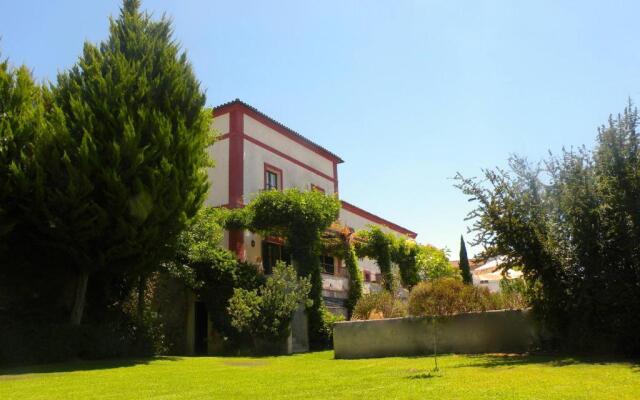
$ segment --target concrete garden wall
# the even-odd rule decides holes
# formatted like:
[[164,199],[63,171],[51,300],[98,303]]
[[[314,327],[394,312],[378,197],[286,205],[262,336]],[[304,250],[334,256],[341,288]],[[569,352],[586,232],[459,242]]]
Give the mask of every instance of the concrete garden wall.
[[[436,317],[436,327],[438,335],[438,353],[459,353],[524,352],[539,344],[541,331],[528,310],[519,311],[508,310],[479,313],[471,313],[440,317]],[[379,320],[338,322],[334,328],[334,349],[336,358],[365,358],[391,356],[406,356],[432,354],[434,346],[434,324],[432,319],[427,317],[408,317]]]

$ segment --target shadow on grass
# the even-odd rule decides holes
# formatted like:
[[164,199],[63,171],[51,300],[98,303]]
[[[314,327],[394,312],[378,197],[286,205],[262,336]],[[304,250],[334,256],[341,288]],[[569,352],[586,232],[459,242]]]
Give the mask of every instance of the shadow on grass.
[[597,365],[607,365],[621,363],[628,363],[636,372],[640,372],[640,361],[613,357],[588,357],[574,356],[552,355],[503,354],[480,354],[478,355],[466,355],[473,362],[469,364],[454,366],[453,368],[477,367],[484,368],[506,367],[511,368],[524,365],[545,365],[555,367],[561,367],[580,364]]
[[89,360],[83,360],[26,366],[0,367],[0,380],[9,379],[22,375],[33,374],[60,373],[67,372],[84,371],[123,368],[139,365],[146,365],[153,361],[165,360],[172,361],[176,361],[181,359],[181,357],[175,357],[165,356],[161,357],[130,359]]
[[[423,372],[413,373],[413,374],[406,377],[407,379],[416,380],[421,380],[437,378],[442,376],[439,372],[429,371],[424,372],[423,370]],[[414,369],[413,371],[409,371],[412,372],[416,372]]]

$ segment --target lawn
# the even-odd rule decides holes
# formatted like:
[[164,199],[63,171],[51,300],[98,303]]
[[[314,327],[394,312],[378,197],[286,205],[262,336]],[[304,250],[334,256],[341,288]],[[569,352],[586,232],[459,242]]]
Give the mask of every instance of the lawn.
[[368,359],[364,360],[333,360],[333,352],[321,352],[301,355],[261,358],[187,357],[54,364],[25,368],[0,369],[0,399],[140,399],[151,398],[174,399],[312,399],[497,399],[640,399],[640,369],[638,364],[622,362],[589,361],[558,357],[493,355],[448,355],[440,358],[441,372],[431,373],[433,359],[429,357]]

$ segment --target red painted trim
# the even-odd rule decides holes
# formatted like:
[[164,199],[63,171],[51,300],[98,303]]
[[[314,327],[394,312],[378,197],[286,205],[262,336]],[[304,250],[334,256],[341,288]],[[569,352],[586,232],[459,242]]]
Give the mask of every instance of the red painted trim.
[[296,132],[284,126],[276,121],[250,106],[237,99],[237,100],[231,102],[218,107],[213,110],[217,113],[222,114],[228,109],[240,106],[245,114],[276,131],[299,144],[307,148],[317,154],[335,163],[340,163],[344,161],[327,150],[305,138]]
[[312,183],[311,186],[311,190],[320,191],[318,192],[326,193],[325,189],[319,186]]
[[396,224],[360,208],[341,199],[342,208],[355,214],[359,216],[367,219],[371,221],[387,227],[395,231],[403,234],[415,239],[418,233],[416,233]]
[[230,230],[229,233],[229,250],[233,252],[239,260],[245,260],[246,256],[244,249],[244,230]]
[[257,145],[285,159],[293,163],[306,169],[311,172],[328,180],[333,182],[334,180],[331,176],[327,175],[320,171],[292,157],[264,143],[248,135],[243,135],[244,139]]
[[[235,108],[230,110],[229,143],[229,208],[238,208],[243,207],[244,165],[243,115],[240,109]],[[229,232],[229,249],[234,252],[239,259],[244,260],[244,230],[234,230]]]
[[227,134],[221,135],[215,138],[216,141],[220,141],[223,140],[228,139],[230,135],[229,134],[228,132]]
[[244,162],[243,117],[241,110],[234,110],[230,112],[229,152],[229,204],[234,208],[239,207],[243,205],[243,186],[244,176],[243,172]]
[[278,175],[278,190],[283,190],[283,170],[279,168],[265,162],[264,164],[263,181],[263,187],[266,191],[267,187],[267,172],[272,172]]
[[338,194],[338,172],[337,163],[334,163],[333,166],[333,175],[334,181],[333,179],[334,185],[334,192],[337,196]]

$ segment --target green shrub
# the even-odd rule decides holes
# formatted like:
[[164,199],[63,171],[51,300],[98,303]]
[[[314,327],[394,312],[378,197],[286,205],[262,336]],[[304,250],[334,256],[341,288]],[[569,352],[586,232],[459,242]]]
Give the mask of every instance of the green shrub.
[[327,343],[332,344],[333,342],[333,336],[334,326],[336,322],[344,321],[346,319],[341,315],[333,314],[328,308],[324,307],[323,310],[323,323],[322,332],[324,337],[327,338]]
[[410,315],[421,316],[446,315],[468,312],[481,312],[489,310],[506,309],[521,309],[527,306],[526,302],[520,293],[508,291],[501,293],[491,293],[488,289],[465,284],[457,278],[445,278],[421,283],[412,289],[409,298],[408,309]]
[[502,308],[509,309],[521,309],[529,307],[530,290],[526,282],[523,278],[518,278],[514,279],[502,279],[500,282],[500,295],[502,304]]
[[145,357],[163,354],[165,349],[162,332],[156,320],[152,320],[151,316],[147,316],[142,323],[123,317],[117,322],[76,325],[47,323],[34,320],[17,321],[13,318],[3,317],[0,321],[0,365],[61,362],[76,359],[83,359],[87,360],[122,357]]
[[254,340],[254,346],[259,347],[260,341],[280,343],[290,335],[290,326],[293,314],[300,304],[307,298],[310,288],[310,284],[307,278],[298,278],[294,268],[279,261],[274,268],[273,273],[259,289],[248,290],[240,288],[234,289],[234,293],[229,302],[227,310],[231,318],[231,323],[238,331],[249,333]]
[[227,308],[235,288],[250,290],[256,289],[264,283],[264,277],[253,264],[238,261],[234,254],[218,245],[223,236],[223,229],[221,225],[225,219],[234,214],[227,210],[204,208],[198,214],[189,227],[178,236],[178,251],[174,259],[164,265],[162,290],[157,291],[154,302],[165,324],[165,332],[171,352],[177,354],[184,353],[184,319],[179,318],[186,312],[186,290],[192,290],[199,299],[205,303],[213,326],[221,338],[223,352],[233,351],[250,344],[250,338],[233,327]]
[[377,293],[370,293],[361,297],[355,306],[352,317],[353,320],[366,320],[374,318],[393,318],[406,316],[407,312],[406,304],[401,300],[396,298],[387,291],[382,291]]

